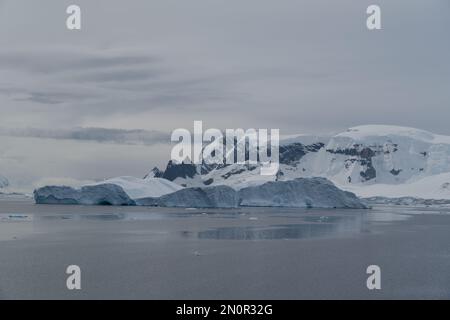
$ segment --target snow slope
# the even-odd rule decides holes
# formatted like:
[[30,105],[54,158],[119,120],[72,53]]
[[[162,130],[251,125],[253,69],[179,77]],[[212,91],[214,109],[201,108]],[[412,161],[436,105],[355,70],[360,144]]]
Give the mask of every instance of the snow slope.
[[160,178],[150,178],[142,179],[134,177],[128,176],[123,176],[110,179],[97,183],[90,185],[111,184],[120,186],[128,195],[132,199],[144,198],[149,197],[157,197],[183,189],[184,188],[168,180]]
[[352,128],[331,138],[325,148],[319,152],[316,161],[319,165],[315,173],[329,178],[340,185],[353,184],[399,184],[406,183],[429,176],[450,171],[450,137],[433,134],[429,132],[413,128],[381,125],[367,125]]
[[354,193],[360,197],[366,198],[375,196],[393,198],[408,197],[412,197],[426,199],[450,199],[450,172],[429,176],[409,183],[399,184],[375,184],[364,186],[340,186],[343,188]]

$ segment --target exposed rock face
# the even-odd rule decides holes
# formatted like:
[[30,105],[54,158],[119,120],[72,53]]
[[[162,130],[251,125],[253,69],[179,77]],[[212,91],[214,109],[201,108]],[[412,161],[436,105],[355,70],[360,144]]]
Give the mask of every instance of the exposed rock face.
[[156,178],[162,178],[164,173],[164,172],[159,169],[160,168],[155,167],[146,175],[145,175],[143,179]]
[[286,181],[268,182],[262,185],[244,188],[239,191],[239,206],[257,206],[278,207],[337,208],[366,208],[365,203],[358,198],[352,193],[340,190],[335,185],[325,178],[299,178],[291,181]]
[[170,160],[162,176],[162,178],[172,181],[178,178],[193,178],[197,173],[197,166],[191,163],[185,163],[177,164]]
[[[354,144],[351,148],[341,149],[327,149],[326,152],[333,154],[339,154],[348,156],[352,157],[345,160],[345,167],[347,170],[350,166],[350,162],[353,166],[356,161],[362,169],[359,173],[363,182],[376,178],[376,170],[373,165],[372,159],[377,153],[377,152],[368,147],[365,147],[359,144]],[[348,181],[351,182],[351,177],[350,175]]]
[[[188,162],[176,163],[170,160],[164,172],[156,168],[158,173],[163,172],[161,177],[187,187],[199,187],[213,185],[228,185],[236,187],[244,176],[260,174],[260,166],[252,164],[227,164],[224,157],[224,164],[207,164],[205,161],[201,164],[196,165]],[[316,141],[315,139],[308,139],[312,141],[302,142],[290,142],[285,144],[281,144],[279,148],[279,160],[282,165],[290,166],[294,166],[306,155],[317,152],[324,147],[324,143]],[[249,160],[249,153],[247,149],[245,151],[245,160]],[[148,175],[153,176],[155,169]],[[234,154],[235,161],[237,161],[237,155]]]
[[319,142],[308,145],[296,142],[297,143],[293,143],[285,145],[281,145],[279,148],[279,154],[280,152],[279,159],[280,163],[283,164],[290,165],[295,163],[302,159],[307,153],[319,151],[323,146],[324,148],[324,143]]
[[34,199],[37,204],[69,204],[92,205],[134,205],[135,203],[125,192],[120,186],[113,184],[98,184],[100,185],[85,186],[80,189],[76,189],[64,186],[48,186],[34,190]]

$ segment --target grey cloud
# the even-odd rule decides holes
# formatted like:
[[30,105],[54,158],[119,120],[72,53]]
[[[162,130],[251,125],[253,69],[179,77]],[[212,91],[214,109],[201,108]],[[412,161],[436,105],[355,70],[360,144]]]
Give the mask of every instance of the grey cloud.
[[[180,72],[176,67],[167,67],[168,62],[160,56],[136,48],[134,53],[129,49],[115,49],[112,54],[109,50],[90,50],[86,48],[73,50],[54,47],[53,50],[31,49],[23,51],[16,50],[0,53],[0,68],[12,73],[6,84],[0,87],[0,93],[16,101],[28,101],[34,103],[51,105],[68,104],[78,111],[73,118],[86,113],[94,116],[108,112],[108,114],[123,113],[125,106],[129,112],[144,111],[155,108],[168,107],[175,110],[189,106],[193,107],[213,101],[234,100],[240,96],[224,84],[235,80],[227,74],[188,74],[184,71]],[[23,82],[23,77],[27,77],[27,82]]]
[[120,129],[98,128],[82,128],[60,129],[56,130],[39,128],[0,128],[0,135],[15,137],[23,137],[49,139],[68,140],[91,141],[102,143],[131,144],[129,145],[152,145],[162,143],[170,143],[170,134],[154,130],[128,130]]
[[132,82],[145,80],[159,77],[162,73],[161,71],[153,70],[142,70],[130,69],[121,70],[101,71],[100,72],[84,74],[75,78],[77,81],[96,82],[102,83],[103,82],[125,82],[132,81]]
[[16,70],[17,69],[24,70],[28,72],[45,73],[57,73],[69,71],[95,70],[125,66],[132,66],[149,64],[158,62],[160,58],[146,54],[131,54],[126,52],[122,52],[96,51],[91,52],[87,50],[71,50],[55,47],[52,50],[48,49],[44,50],[37,48],[30,50],[23,51],[19,50],[12,50],[0,53],[0,68]]

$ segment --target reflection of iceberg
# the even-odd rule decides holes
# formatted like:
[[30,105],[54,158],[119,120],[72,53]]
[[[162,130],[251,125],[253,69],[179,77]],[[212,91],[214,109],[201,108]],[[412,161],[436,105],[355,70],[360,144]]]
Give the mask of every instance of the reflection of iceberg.
[[[364,222],[361,216],[356,216],[352,217],[336,217],[332,223],[305,223],[284,225],[232,227],[225,227],[196,232],[196,236],[201,239],[236,240],[278,240],[299,239],[331,237],[342,235],[343,236],[360,232]],[[185,236],[190,236],[190,234],[185,234]]]

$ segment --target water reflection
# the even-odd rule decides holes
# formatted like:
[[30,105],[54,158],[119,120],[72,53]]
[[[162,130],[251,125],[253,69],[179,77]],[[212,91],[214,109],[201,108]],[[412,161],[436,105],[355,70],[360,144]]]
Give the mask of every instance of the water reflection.
[[361,216],[321,216],[317,217],[311,216],[306,216],[301,219],[306,223],[285,224],[265,226],[245,226],[223,227],[201,231],[196,233],[186,233],[182,234],[187,237],[197,237],[201,239],[236,240],[257,240],[298,239],[325,237],[334,237],[342,235],[348,235],[358,233],[367,233],[368,229],[366,225],[367,221]]

